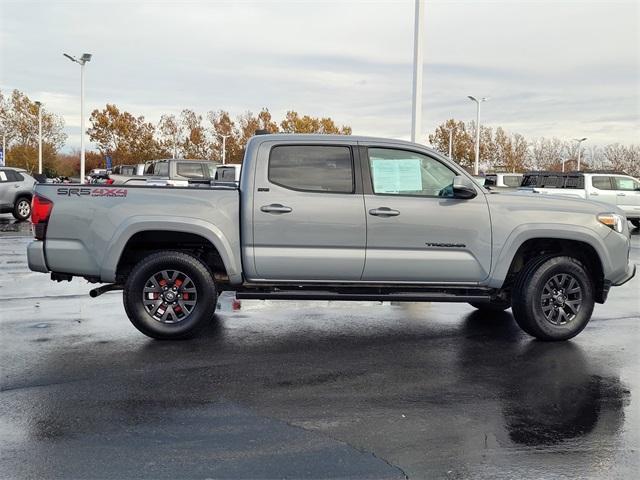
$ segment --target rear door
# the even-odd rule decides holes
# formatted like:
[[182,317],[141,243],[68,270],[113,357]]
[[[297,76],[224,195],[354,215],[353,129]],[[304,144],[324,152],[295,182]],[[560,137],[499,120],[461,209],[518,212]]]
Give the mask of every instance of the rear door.
[[367,244],[365,268],[362,280],[367,281],[413,282],[418,283],[479,282],[488,276],[491,263],[491,225],[487,201],[479,189],[476,198],[465,200],[452,198],[452,183],[456,173],[442,160],[425,153],[393,147],[369,147],[360,154],[369,159],[363,163],[366,174],[363,183],[367,216]]
[[254,188],[253,221],[253,251],[257,280],[346,281],[360,280],[364,264],[366,233],[363,195],[361,191],[361,182],[356,179],[355,150],[354,145],[345,144],[275,144],[269,147],[268,160],[257,162]]
[[629,176],[614,176],[613,179],[614,185],[616,192],[617,206],[624,210],[628,218],[640,218],[640,182]]

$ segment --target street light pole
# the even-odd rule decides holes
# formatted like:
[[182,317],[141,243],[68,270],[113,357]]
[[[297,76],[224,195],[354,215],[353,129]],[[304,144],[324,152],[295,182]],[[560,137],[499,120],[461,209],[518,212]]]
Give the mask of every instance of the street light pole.
[[580,139],[574,139],[574,141],[578,142],[578,148],[577,167],[577,171],[580,171],[581,167],[581,144],[582,142],[587,140],[587,137],[584,137]]
[[223,142],[222,147],[222,164],[224,165],[226,161],[226,138],[230,137],[232,135],[217,135],[222,138]]
[[452,158],[452,154],[453,136],[453,128],[450,128],[449,131],[449,152],[448,156],[450,160],[454,160]]
[[472,96],[468,96],[469,99],[475,102],[477,106],[476,125],[475,155],[474,170],[474,175],[479,175],[479,160],[480,138],[480,130],[481,132],[480,123],[480,104],[490,99],[488,97],[484,97],[479,100]]
[[[2,166],[6,165],[6,160],[7,156],[6,151],[6,135],[3,129],[2,142],[2,163],[0,163],[0,166]],[[4,130],[4,125],[3,128]]]
[[85,156],[84,137],[85,133],[84,102],[84,70],[85,64],[91,60],[92,56],[91,54],[85,53],[78,59],[65,53],[63,55],[72,61],[79,64],[81,67],[81,126],[80,147],[81,151],[80,166],[80,183],[85,183]]
[[38,174],[42,174],[43,167],[42,152],[42,104],[39,100],[35,102],[38,108]]
[[413,71],[412,111],[411,141],[415,142],[419,139],[421,128],[422,100],[422,84],[423,62],[422,42],[423,34],[422,23],[423,25],[424,0],[415,0],[414,31],[414,48]]

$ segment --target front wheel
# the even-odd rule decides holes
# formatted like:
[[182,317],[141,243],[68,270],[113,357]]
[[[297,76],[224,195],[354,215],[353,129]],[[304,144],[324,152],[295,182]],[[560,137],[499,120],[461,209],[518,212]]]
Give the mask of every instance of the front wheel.
[[590,320],[594,305],[594,290],[593,283],[584,265],[575,258],[566,256],[555,256],[553,257],[534,260],[523,270],[517,280],[512,293],[512,309],[516,322],[524,331],[541,340],[553,341],[570,339],[582,331]]
[[147,336],[157,339],[181,339],[194,336],[211,321],[215,312],[217,297],[213,276],[206,264],[196,257],[181,252],[171,251],[151,254],[135,265],[126,282],[123,293],[123,300],[126,313],[135,327]]
[[635,228],[640,228],[640,219],[630,219],[630,221]]
[[22,197],[17,199],[12,213],[14,217],[18,220],[23,221],[29,218],[31,214],[31,204],[29,199],[25,197]]

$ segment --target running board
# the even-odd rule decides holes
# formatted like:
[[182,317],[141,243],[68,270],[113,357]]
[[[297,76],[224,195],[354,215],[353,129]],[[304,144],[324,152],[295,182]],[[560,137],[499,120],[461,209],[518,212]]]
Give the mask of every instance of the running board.
[[283,290],[275,291],[249,291],[245,290],[236,292],[236,298],[241,299],[274,300],[321,300],[344,301],[387,301],[410,302],[478,302],[489,301],[491,297],[489,291],[483,292],[477,291],[472,294],[455,294],[440,292],[401,292],[401,291],[390,293],[355,293],[324,291],[287,291]]

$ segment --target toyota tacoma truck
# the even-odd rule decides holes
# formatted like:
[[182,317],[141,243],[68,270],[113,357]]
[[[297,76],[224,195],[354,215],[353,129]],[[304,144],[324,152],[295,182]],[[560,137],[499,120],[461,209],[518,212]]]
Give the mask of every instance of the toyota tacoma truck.
[[89,292],[93,297],[110,290],[122,289],[125,312],[137,330],[156,339],[176,339],[192,336],[212,320],[220,291],[234,291],[239,299],[467,302],[479,310],[499,311],[511,308],[516,321],[526,333],[543,340],[566,340],[578,334],[589,322],[595,303],[604,303],[611,286],[623,284],[635,274],[635,266],[629,263],[630,237],[623,212],[616,207],[579,199],[512,193],[494,193],[478,185],[460,166],[422,145],[401,141],[352,136],[274,134],[253,136],[247,144],[239,186],[160,187],[138,186],[36,185],[31,216],[36,240],[28,245],[28,264],[33,271],[50,272],[52,280],[63,281],[78,276],[103,285]]

